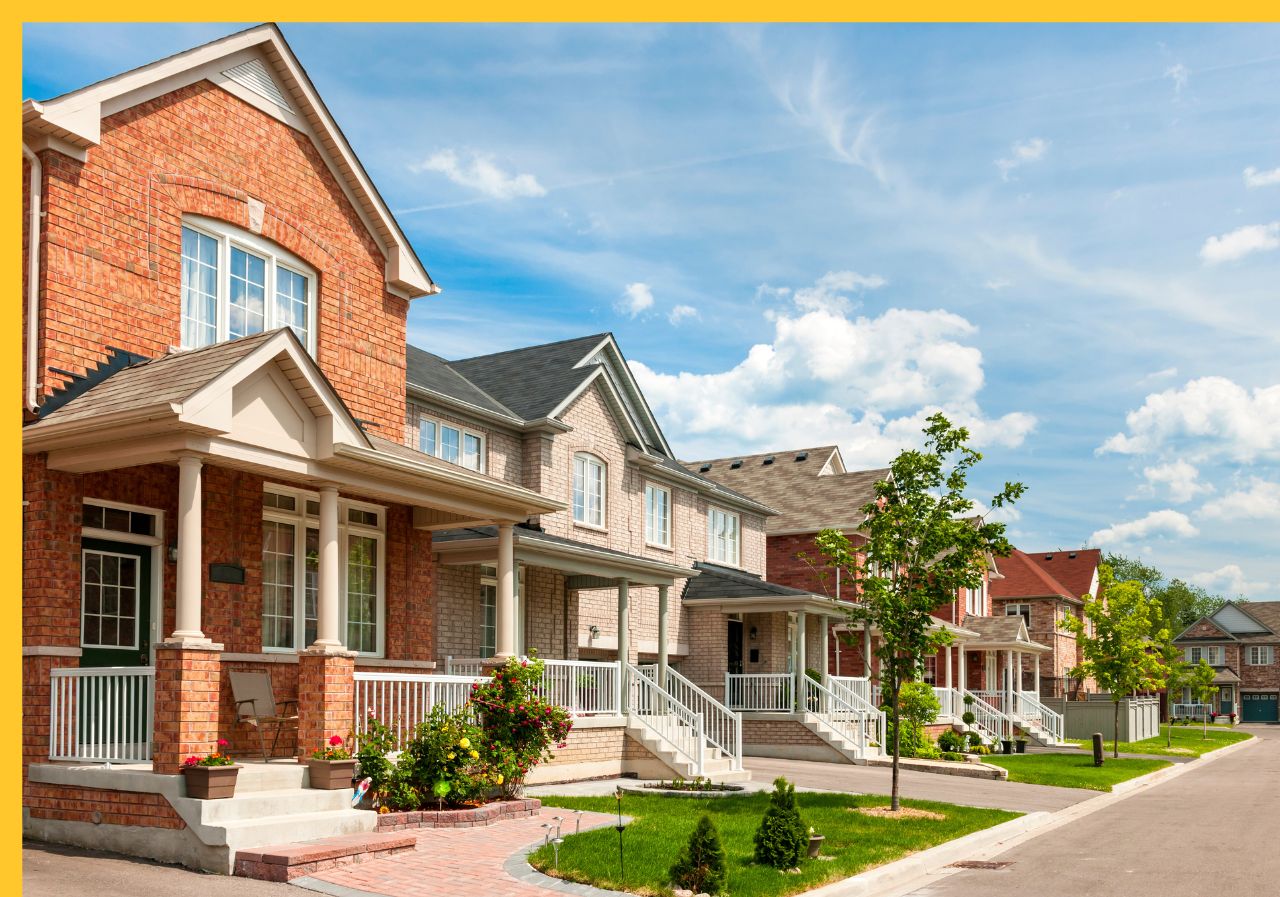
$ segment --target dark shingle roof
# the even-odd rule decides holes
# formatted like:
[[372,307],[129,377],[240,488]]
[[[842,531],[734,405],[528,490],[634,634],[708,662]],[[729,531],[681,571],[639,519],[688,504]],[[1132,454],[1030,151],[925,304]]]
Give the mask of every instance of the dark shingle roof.
[[782,451],[688,463],[684,465],[690,472],[710,478],[780,512],[767,522],[767,532],[816,531],[827,526],[847,526],[859,524],[863,517],[861,508],[874,498],[874,484],[888,476],[888,468],[819,475],[836,449],[834,445],[814,448]]
[[450,362],[448,366],[524,420],[537,420],[549,416],[563,400],[582,384],[595,370],[593,366],[574,367],[594,348],[607,338],[608,334],[596,334],[548,344],[523,348]]
[[406,357],[408,383],[490,412],[512,417],[518,415],[451,367],[445,359],[409,344]]
[[682,595],[683,600],[710,599],[731,599],[750,598],[807,597],[813,594],[806,591],[765,581],[759,576],[742,571],[704,562],[695,562],[693,567],[703,572],[687,582]]

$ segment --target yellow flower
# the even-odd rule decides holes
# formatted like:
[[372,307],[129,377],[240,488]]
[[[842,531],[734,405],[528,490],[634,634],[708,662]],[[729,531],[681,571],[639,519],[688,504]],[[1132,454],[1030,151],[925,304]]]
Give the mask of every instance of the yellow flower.
[[479,755],[477,751],[473,750],[469,754],[472,760],[478,759]]
[[495,782],[498,785],[502,785],[504,780],[503,774],[497,774]]
[[469,739],[464,737],[459,742],[459,747],[466,749],[470,748],[470,743]]
[[455,755],[452,751],[447,755],[447,759],[451,760],[455,759]]

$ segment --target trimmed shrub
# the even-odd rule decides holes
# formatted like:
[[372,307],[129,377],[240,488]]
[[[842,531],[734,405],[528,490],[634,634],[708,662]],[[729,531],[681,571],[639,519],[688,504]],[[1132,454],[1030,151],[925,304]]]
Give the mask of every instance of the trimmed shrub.
[[968,738],[963,734],[952,730],[948,730],[943,732],[939,735],[937,744],[940,749],[945,752],[959,752],[964,750],[967,744]]
[[797,866],[807,849],[808,833],[796,808],[794,788],[785,778],[780,777],[775,780],[769,806],[754,837],[754,858],[755,862],[781,869],[789,869]]
[[719,834],[709,816],[704,813],[670,870],[670,876],[676,887],[690,890],[695,893],[718,894],[724,892],[727,879],[727,869],[725,853]]

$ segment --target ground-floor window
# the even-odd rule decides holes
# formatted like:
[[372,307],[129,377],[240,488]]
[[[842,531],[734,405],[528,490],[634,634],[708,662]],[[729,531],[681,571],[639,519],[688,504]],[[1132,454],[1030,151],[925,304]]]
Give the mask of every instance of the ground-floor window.
[[[317,636],[319,562],[319,495],[268,485],[263,501],[262,610],[262,643],[265,651],[294,651],[312,644]],[[383,651],[383,622],[385,615],[385,540],[383,508],[349,500],[339,500],[339,551],[345,562],[340,565],[340,616],[345,622],[345,647],[364,655],[380,655]]]
[[496,577],[491,568],[483,568],[480,589],[481,606],[482,610],[480,656],[486,658],[492,657],[496,652]]

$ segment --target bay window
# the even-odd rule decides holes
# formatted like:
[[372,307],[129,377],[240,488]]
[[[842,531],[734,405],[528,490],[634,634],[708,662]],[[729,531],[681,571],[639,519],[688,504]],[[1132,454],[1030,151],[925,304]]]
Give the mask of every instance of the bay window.
[[603,527],[605,519],[606,484],[606,468],[601,460],[590,454],[578,453],[573,457],[573,518],[575,522],[595,527]]
[[188,215],[181,229],[181,347],[193,349],[282,327],[291,327],[307,350],[314,354],[317,278],[313,269],[291,254],[260,237],[211,219]]
[[738,567],[740,562],[739,515],[713,507],[708,510],[708,556],[711,561]]
[[651,545],[666,548],[671,546],[671,490],[648,482],[645,486],[645,509],[644,513],[645,541]]
[[[263,650],[269,652],[293,652],[313,644],[317,634],[319,567],[319,503],[317,495],[270,486],[263,493],[262,609],[261,617]],[[339,554],[345,561],[340,563],[339,616],[345,622],[344,633],[346,648],[364,655],[382,655],[384,639],[385,598],[384,511],[376,506],[339,499]]]

